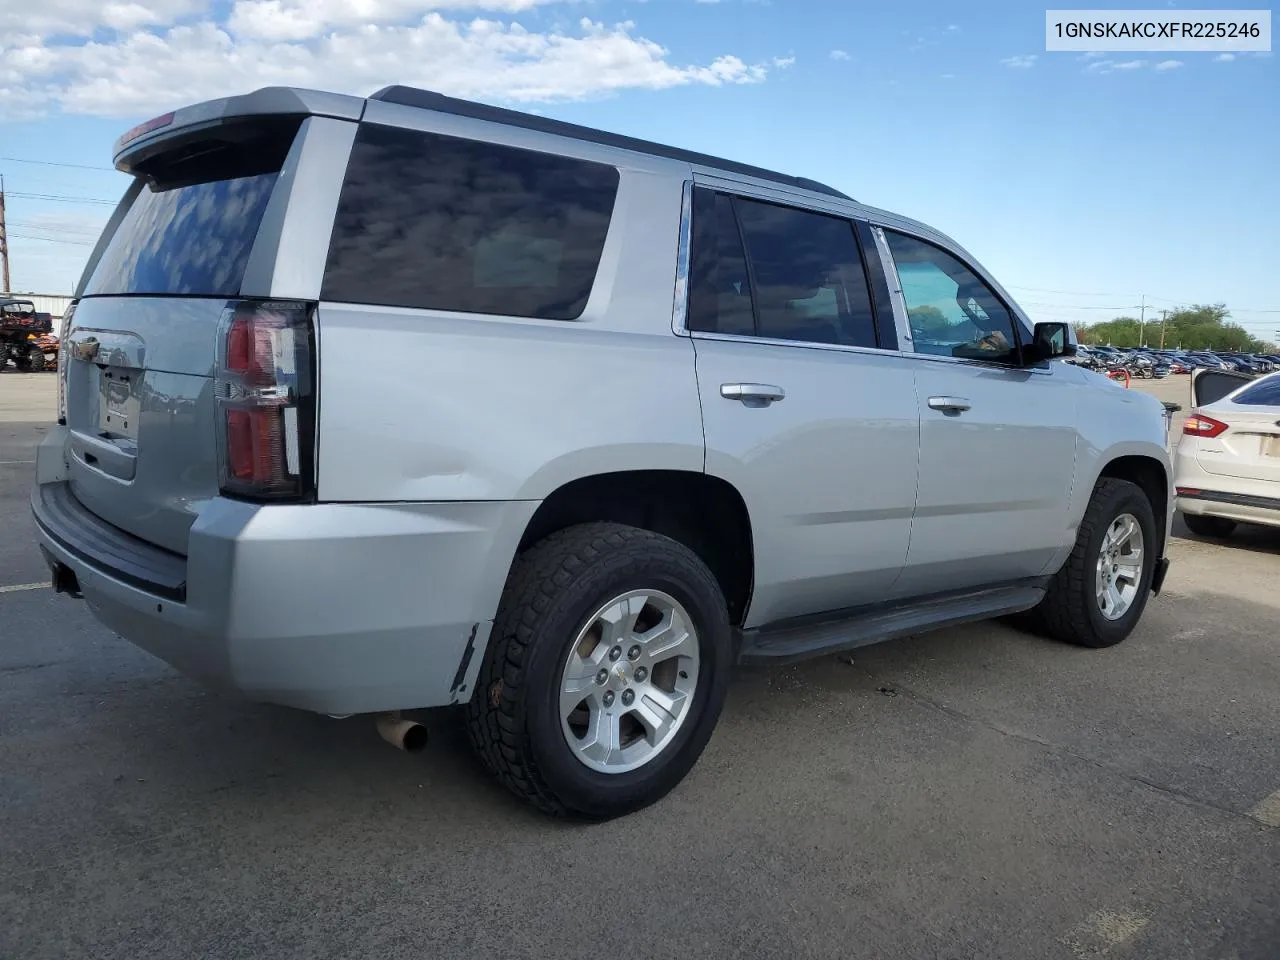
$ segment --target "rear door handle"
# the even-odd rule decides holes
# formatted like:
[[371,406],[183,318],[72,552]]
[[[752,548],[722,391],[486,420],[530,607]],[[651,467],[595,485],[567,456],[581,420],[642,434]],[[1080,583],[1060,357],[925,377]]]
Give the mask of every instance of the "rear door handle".
[[972,407],[969,400],[961,397],[947,396],[929,397],[928,405],[931,409],[950,414],[955,414],[967,411]]
[[778,386],[756,383],[727,383],[721,385],[720,394],[724,399],[737,400],[749,406],[767,406],[773,402],[785,399],[785,390]]

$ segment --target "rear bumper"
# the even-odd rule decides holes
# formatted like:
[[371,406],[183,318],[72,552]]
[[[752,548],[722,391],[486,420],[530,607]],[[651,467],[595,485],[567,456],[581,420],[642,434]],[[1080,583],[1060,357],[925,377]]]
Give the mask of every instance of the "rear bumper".
[[[156,549],[90,514],[59,481],[38,484],[31,497],[39,538],[47,558],[71,570],[92,613],[106,626],[190,676],[253,699],[334,715],[445,705],[469,700],[511,559],[536,502],[358,505],[260,506],[219,498],[205,503],[191,531],[187,557],[166,554],[172,574],[180,565],[184,594],[157,593],[145,551]],[[77,525],[88,525],[114,539],[78,538]]]
[[1201,489],[1195,494],[1178,494],[1177,506],[1184,514],[1212,516],[1243,522],[1274,526],[1280,526],[1280,499],[1233,493],[1208,491]]
[[1225,476],[1207,471],[1200,464],[1193,444],[1179,445],[1175,463],[1176,507],[1185,514],[1219,517],[1245,523],[1280,526],[1280,487],[1274,482]]

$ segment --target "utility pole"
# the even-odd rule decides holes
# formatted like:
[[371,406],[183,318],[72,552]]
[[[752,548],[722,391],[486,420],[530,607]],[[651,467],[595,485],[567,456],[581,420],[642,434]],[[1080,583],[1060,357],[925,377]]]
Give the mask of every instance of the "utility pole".
[[1165,345],[1165,327],[1168,311],[1167,309],[1161,309],[1161,324],[1160,349],[1163,350]]
[[0,279],[3,293],[7,294],[11,293],[10,268],[5,215],[5,198],[3,177],[0,175]]
[[1144,343],[1145,311],[1145,295],[1143,295],[1140,310],[1140,331],[1138,341],[1138,346],[1142,347]]

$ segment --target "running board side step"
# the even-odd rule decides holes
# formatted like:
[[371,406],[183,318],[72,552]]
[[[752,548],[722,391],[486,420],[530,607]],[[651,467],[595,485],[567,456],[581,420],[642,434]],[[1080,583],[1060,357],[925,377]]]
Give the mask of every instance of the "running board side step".
[[792,620],[740,632],[739,661],[745,663],[787,663],[849,650],[896,638],[1022,612],[1033,607],[1045,596],[1047,581],[1039,579],[992,588],[949,594],[928,599],[893,605],[878,604],[814,619]]

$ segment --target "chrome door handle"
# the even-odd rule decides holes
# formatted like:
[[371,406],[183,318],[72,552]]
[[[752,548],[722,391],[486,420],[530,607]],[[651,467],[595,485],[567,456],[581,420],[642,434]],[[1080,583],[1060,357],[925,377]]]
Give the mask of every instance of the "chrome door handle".
[[785,390],[778,386],[755,383],[727,383],[721,385],[720,394],[724,399],[737,400],[749,406],[766,406],[774,402],[785,399]]
[[970,401],[966,398],[950,396],[936,396],[929,398],[928,405],[931,409],[940,411],[949,414],[954,414],[968,411],[971,407]]

